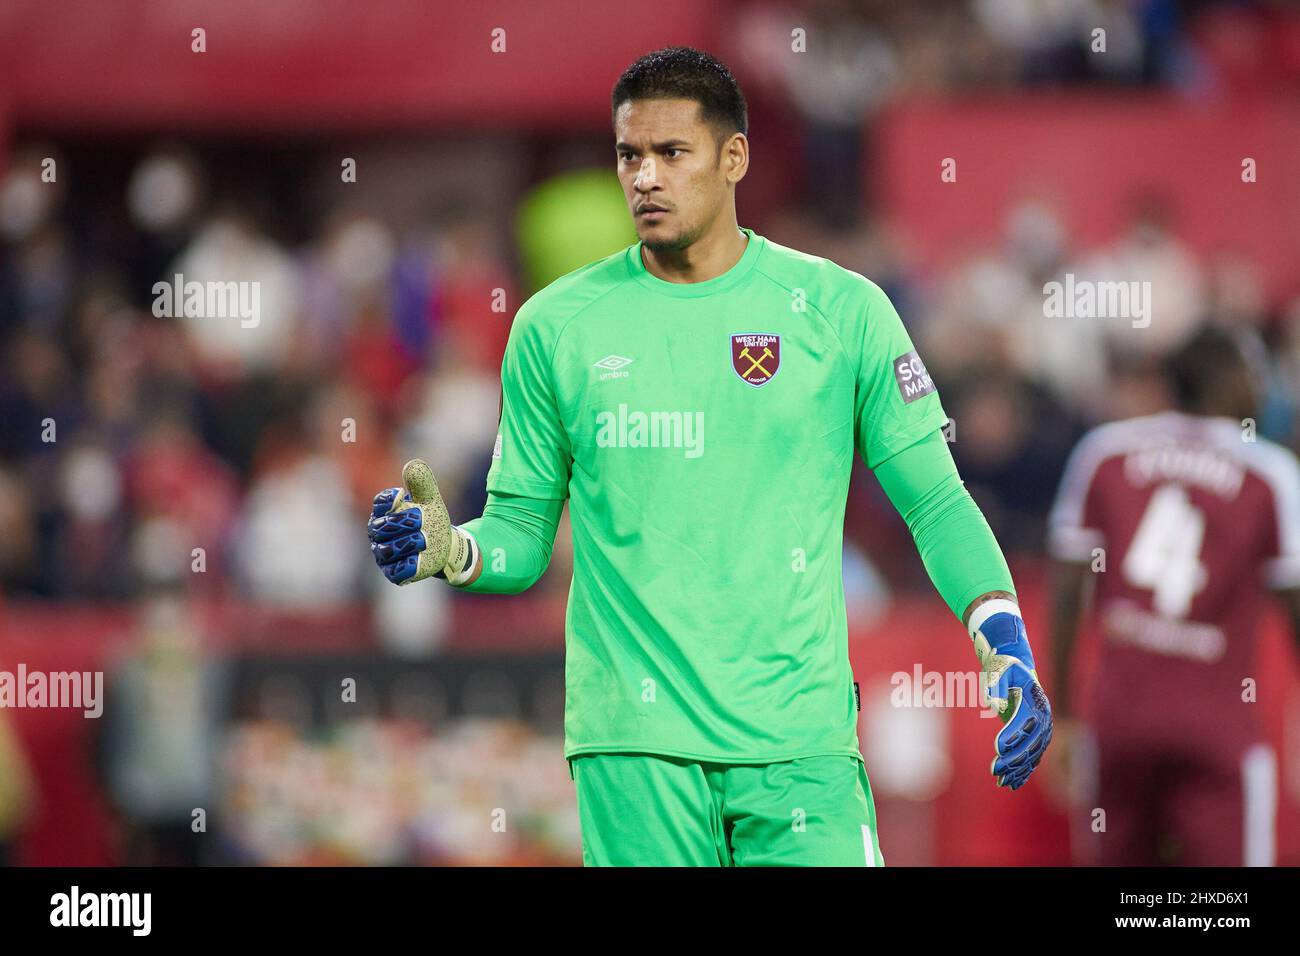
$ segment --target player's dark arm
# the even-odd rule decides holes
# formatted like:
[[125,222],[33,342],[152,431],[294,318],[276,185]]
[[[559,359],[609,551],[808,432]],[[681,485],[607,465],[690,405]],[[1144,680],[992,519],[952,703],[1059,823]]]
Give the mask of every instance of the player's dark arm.
[[1014,587],[1008,565],[983,514],[961,480],[942,432],[937,430],[876,466],[874,472],[886,494],[907,525],[932,582],[955,616],[966,626],[978,605],[1000,597],[1015,600]]
[[1288,588],[1277,592],[1285,605],[1290,619],[1292,638],[1296,642],[1297,654],[1300,655],[1300,588]]
[[1085,591],[1090,581],[1089,565],[1083,562],[1056,560],[1052,562],[1050,589],[1050,639],[1053,655],[1053,707],[1059,719],[1068,719],[1071,715],[1070,684],[1070,664],[1077,638]]

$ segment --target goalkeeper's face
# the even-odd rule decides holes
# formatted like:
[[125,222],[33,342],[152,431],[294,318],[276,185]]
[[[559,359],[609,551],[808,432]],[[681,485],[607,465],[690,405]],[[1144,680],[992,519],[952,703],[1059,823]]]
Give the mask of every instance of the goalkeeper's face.
[[733,140],[745,138],[739,132],[720,145],[713,129],[700,120],[700,103],[684,99],[626,100],[614,115],[618,174],[639,238],[653,251],[679,251],[687,248],[709,231],[732,200],[734,183],[743,176],[748,144],[735,144]]

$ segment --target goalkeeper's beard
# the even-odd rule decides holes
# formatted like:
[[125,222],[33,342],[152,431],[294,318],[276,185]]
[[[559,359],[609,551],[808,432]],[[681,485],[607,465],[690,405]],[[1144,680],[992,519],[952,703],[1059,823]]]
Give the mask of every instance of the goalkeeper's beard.
[[705,228],[701,226],[693,230],[682,230],[676,236],[668,238],[647,238],[642,240],[643,246],[656,254],[675,253],[688,249],[696,243],[705,232]]

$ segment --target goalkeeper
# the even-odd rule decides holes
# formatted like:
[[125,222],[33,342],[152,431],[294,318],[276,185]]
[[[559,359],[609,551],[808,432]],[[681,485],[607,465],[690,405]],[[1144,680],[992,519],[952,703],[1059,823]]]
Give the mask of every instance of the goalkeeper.
[[843,522],[852,458],[860,453],[905,521],[938,593],[967,631],[1000,716],[990,768],[999,786],[1018,790],[1038,764],[1051,737],[1051,718],[1002,551],[957,473],[941,428],[947,421],[937,391],[889,299],[874,283],[825,259],[791,250],[736,224],[735,189],[749,163],[744,100],[727,69],[705,53],[677,47],[648,54],[622,74],[612,99],[619,176],[640,241],[555,281],[527,301],[516,313],[502,367],[502,410],[483,515],[453,527],[427,464],[408,462],[402,484],[377,495],[368,528],[375,560],[390,581],[405,586],[433,576],[473,593],[514,593],[528,588],[546,570],[564,501],[569,501],[575,565],[566,622],[565,754],[574,780],[587,865],[883,865],[873,801],[860,750],[842,578]]

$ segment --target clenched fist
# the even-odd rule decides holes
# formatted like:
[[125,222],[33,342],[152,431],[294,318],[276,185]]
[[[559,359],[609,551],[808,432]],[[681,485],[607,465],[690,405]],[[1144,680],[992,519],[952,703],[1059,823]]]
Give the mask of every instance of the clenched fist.
[[471,535],[451,524],[448,512],[429,465],[420,459],[413,459],[404,465],[402,474],[404,486],[388,488],[375,496],[368,528],[371,549],[377,564],[390,581],[401,586],[437,575],[457,585],[468,583],[477,565],[477,547]]

